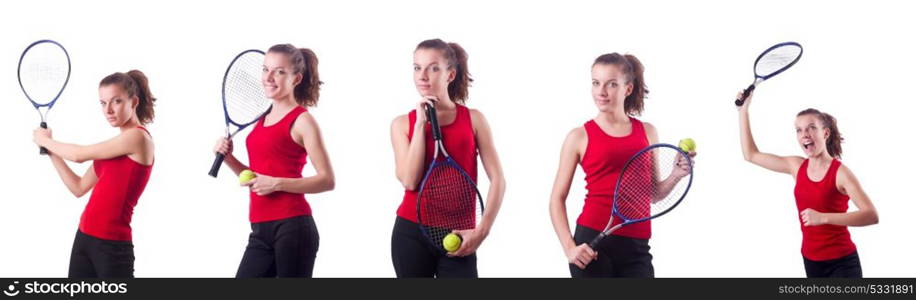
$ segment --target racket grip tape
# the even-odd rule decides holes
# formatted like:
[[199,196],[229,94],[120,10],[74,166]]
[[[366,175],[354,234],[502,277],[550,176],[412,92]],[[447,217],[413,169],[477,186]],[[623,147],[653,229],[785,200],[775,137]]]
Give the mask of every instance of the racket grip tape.
[[[40,147],[40,152],[39,150],[40,155],[48,155],[49,153],[49,151],[44,147]],[[48,128],[46,122],[42,121],[40,124],[40,127],[46,129]]]
[[597,251],[597,248],[600,243],[607,235],[606,233],[602,232],[601,233],[589,242],[589,244],[588,244],[591,249]]
[[426,104],[426,108],[427,118],[430,122],[431,128],[433,134],[434,140],[441,140],[442,138],[441,132],[438,121],[436,110],[434,106]]
[[743,91],[742,96],[738,99],[735,100],[735,105],[739,107],[743,105],[746,99],[749,95],[749,94],[755,90],[756,86],[755,84],[751,84],[750,86]]
[[210,170],[208,174],[212,177],[216,178],[218,174],[220,168],[224,160],[225,156],[225,155],[221,153],[217,153],[213,163]]

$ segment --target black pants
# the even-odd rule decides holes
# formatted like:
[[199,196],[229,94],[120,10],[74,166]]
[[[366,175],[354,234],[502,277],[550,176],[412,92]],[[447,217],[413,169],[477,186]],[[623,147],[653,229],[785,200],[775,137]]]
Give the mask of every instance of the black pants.
[[849,255],[836,259],[824,261],[813,261],[803,257],[807,277],[811,278],[822,277],[845,278],[862,278],[863,276],[860,262],[857,251]]
[[398,217],[395,222],[392,235],[391,246],[392,260],[397,277],[402,278],[424,277],[455,278],[478,278],[476,253],[463,257],[450,257],[430,243],[429,239],[422,234],[418,224],[402,218]]
[[[654,277],[654,268],[652,264],[652,256],[649,252],[650,248],[647,239],[638,239],[611,235],[604,238],[597,248],[597,259],[590,262],[584,270],[573,264],[568,264],[572,278],[601,277],[626,277],[649,278]],[[599,232],[583,226],[577,226],[573,237],[577,245],[590,242]]]
[[72,250],[70,260],[68,277],[73,278],[133,278],[135,256],[134,255],[132,242],[128,241],[117,241],[100,239],[77,231]]
[[313,268],[319,246],[319,236],[315,222],[311,216],[297,216],[285,219],[251,224],[252,231],[249,237],[249,241],[237,272],[236,277],[241,278],[271,277],[312,277]]

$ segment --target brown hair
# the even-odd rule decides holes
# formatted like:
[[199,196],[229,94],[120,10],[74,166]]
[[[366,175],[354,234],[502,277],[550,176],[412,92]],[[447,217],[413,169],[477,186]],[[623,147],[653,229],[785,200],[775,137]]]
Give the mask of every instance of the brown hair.
[[293,72],[303,75],[302,79],[294,88],[294,96],[298,104],[302,106],[309,107],[317,105],[320,87],[323,83],[319,78],[318,68],[317,70],[318,60],[316,54],[311,50],[307,48],[297,48],[290,44],[278,44],[269,48],[268,52],[281,53],[287,55],[294,69]]
[[132,70],[126,73],[117,72],[107,76],[101,80],[99,87],[106,86],[114,84],[119,86],[123,90],[128,93],[128,97],[137,97],[139,102],[135,110],[136,116],[138,121],[141,125],[151,123],[154,118],[154,103],[156,99],[152,94],[149,87],[148,78],[140,70]]
[[634,56],[630,54],[623,55],[616,53],[604,54],[595,59],[592,67],[599,64],[612,65],[618,66],[625,75],[628,82],[633,84],[633,91],[625,98],[624,105],[624,110],[629,115],[640,115],[644,107],[644,100],[649,93],[643,76],[644,68],[641,62]]
[[813,108],[808,108],[798,113],[797,116],[808,115],[814,115],[820,120],[823,126],[829,130],[829,135],[826,142],[827,151],[832,157],[841,158],[842,150],[841,144],[844,140],[838,128],[836,119],[831,115]]
[[456,70],[456,75],[453,81],[448,84],[448,94],[451,100],[464,105],[468,97],[468,89],[473,80],[470,76],[468,69],[468,56],[466,52],[461,46],[456,43],[447,43],[440,39],[429,39],[418,44],[415,50],[424,49],[434,49],[442,51],[443,55],[448,62],[448,68]]

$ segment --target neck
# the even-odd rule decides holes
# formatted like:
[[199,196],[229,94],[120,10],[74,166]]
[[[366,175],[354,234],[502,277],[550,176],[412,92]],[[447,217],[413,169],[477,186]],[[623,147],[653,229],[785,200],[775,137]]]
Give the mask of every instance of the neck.
[[605,121],[612,124],[616,124],[629,123],[629,116],[621,110],[615,110],[604,112],[600,112],[596,117],[596,119]]
[[130,120],[124,123],[119,126],[119,130],[123,132],[124,131],[135,128],[141,126],[137,120],[135,119],[137,118],[131,118]]
[[438,110],[453,110],[456,108],[457,104],[453,101],[450,98],[446,92],[445,95],[441,95],[438,97],[438,101],[435,102],[435,108]]
[[298,105],[293,96],[288,96],[290,97],[286,97],[278,99],[273,99],[272,103],[273,109],[272,111],[277,112],[289,111]]
[[809,157],[809,159],[810,163],[816,166],[820,167],[829,166],[833,159],[831,155],[825,151],[821,152],[821,153],[814,156]]

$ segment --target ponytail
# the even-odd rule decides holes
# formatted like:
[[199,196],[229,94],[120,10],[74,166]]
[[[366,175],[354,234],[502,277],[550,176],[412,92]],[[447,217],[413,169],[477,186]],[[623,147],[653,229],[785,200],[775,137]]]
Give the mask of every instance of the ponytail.
[[293,72],[302,75],[302,79],[294,88],[294,96],[298,104],[309,108],[318,104],[320,86],[324,83],[319,79],[318,67],[318,60],[316,54],[311,50],[307,48],[297,48],[290,44],[279,44],[271,47],[267,52],[281,53],[287,55],[293,68]]

